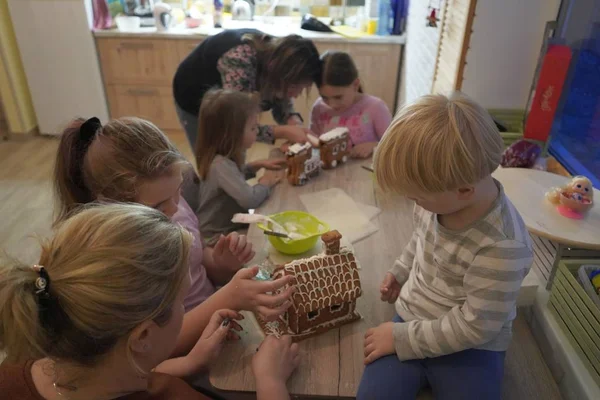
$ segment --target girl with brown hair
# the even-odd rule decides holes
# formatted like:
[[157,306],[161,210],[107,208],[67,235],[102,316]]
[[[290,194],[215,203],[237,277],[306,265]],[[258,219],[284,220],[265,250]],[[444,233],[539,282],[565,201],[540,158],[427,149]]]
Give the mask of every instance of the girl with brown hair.
[[364,93],[356,66],[348,52],[328,51],[321,56],[322,64],[322,73],[317,83],[321,97],[315,102],[311,111],[310,122],[310,129],[315,135],[319,136],[337,127],[345,127],[349,129],[349,144],[351,148],[351,156],[358,158],[367,158],[371,156],[374,149],[390,124],[392,116],[387,106],[381,99]]
[[[81,119],[73,121],[62,135],[57,157],[55,173],[55,183],[60,209],[58,221],[64,221],[78,205],[98,201],[136,202],[159,210],[192,233],[193,241],[189,256],[191,285],[184,301],[186,313],[174,355],[188,354],[208,323],[211,315],[218,309],[249,310],[271,317],[283,313],[289,305],[290,291],[274,296],[267,294],[284,285],[285,281],[261,282],[251,279],[258,273],[258,268],[241,268],[243,264],[253,257],[253,252],[245,237],[235,233],[219,239],[215,248],[205,247],[198,229],[198,220],[186,201],[179,195],[184,173],[190,165],[155,125],[139,118],[124,118],[113,120],[102,126],[97,118],[91,118],[86,121]],[[215,285],[225,285],[217,291]]]
[[313,84],[320,75],[319,54],[313,42],[298,35],[275,38],[253,29],[226,30],[204,40],[179,66],[173,81],[173,90],[178,116],[186,132],[190,144],[194,149],[198,128],[197,124],[200,106],[206,93],[213,88],[220,88],[246,92],[260,92],[260,111],[271,111],[278,126],[259,126],[258,141],[273,142],[275,138],[285,138],[292,142],[305,142],[308,131],[300,126],[303,122],[302,117],[293,110],[292,101]]
[[276,175],[266,174],[259,180],[257,185],[252,186],[245,181],[252,178],[261,167],[270,170],[279,170],[285,167],[286,159],[263,160],[245,164],[245,153],[257,139],[258,127],[259,99],[257,94],[250,94],[231,90],[215,89],[205,95],[200,111],[198,137],[195,149],[197,169],[201,182],[197,193],[185,193],[186,198],[194,195],[198,202],[197,214],[200,230],[209,244],[217,241],[219,237],[243,227],[230,221],[235,213],[246,213],[249,209],[258,208],[268,197],[272,188],[282,179]]
[[[38,265],[29,265],[16,261],[0,263],[0,351],[8,355],[0,367],[0,398],[30,400],[165,400],[176,399],[205,400],[209,398],[196,391],[181,380],[163,373],[175,360],[167,360],[174,349],[183,318],[183,302],[189,287],[188,257],[193,241],[192,235],[159,211],[144,206],[131,204],[114,204],[90,207],[58,224],[54,238],[44,243]],[[285,382],[298,363],[298,349],[287,336],[279,340],[271,337],[262,344],[253,360],[259,399],[288,400]],[[216,310],[202,335],[188,355],[179,359],[181,375],[195,374],[207,367],[219,353],[225,339],[241,327],[234,321],[242,318],[236,311]]]

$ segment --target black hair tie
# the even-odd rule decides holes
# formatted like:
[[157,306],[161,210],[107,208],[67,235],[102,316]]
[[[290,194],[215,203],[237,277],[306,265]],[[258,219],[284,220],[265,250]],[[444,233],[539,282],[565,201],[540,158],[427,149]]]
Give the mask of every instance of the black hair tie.
[[96,117],[92,117],[83,123],[80,128],[80,137],[83,144],[87,147],[91,142],[97,133],[102,127],[100,120]]
[[33,268],[37,273],[38,271],[39,277],[35,281],[35,294],[41,299],[48,299],[50,296],[49,292],[50,284],[50,278],[46,270],[43,266],[38,265],[34,265]]

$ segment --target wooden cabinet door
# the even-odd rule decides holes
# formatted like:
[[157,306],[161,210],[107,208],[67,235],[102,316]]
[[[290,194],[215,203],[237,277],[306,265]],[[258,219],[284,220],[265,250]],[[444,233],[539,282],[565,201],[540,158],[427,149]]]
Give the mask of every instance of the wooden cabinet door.
[[184,60],[202,41],[202,39],[186,39],[184,40],[178,40],[177,47],[180,62]]
[[98,51],[102,67],[103,76],[106,84],[120,83],[127,84],[150,84],[171,86],[173,77],[180,60],[177,47],[172,40],[149,39],[98,38],[97,43]]
[[181,129],[175,109],[172,94],[171,87],[150,87],[131,85],[109,85],[107,88],[111,118],[116,118],[128,116],[133,116],[146,119],[154,123],[160,128],[164,130]]
[[354,43],[349,45],[349,51],[357,67],[364,91],[383,100],[388,106],[393,115],[395,111],[395,104],[397,99],[398,81],[398,75],[400,68],[400,53],[401,47],[396,44],[358,44]]

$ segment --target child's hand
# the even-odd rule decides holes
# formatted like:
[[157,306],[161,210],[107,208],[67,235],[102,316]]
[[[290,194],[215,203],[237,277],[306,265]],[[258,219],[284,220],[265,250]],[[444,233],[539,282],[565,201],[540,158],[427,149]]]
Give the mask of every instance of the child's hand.
[[353,147],[350,152],[351,157],[354,158],[365,159],[371,156],[375,147],[376,147],[378,143],[376,142],[367,142],[369,143],[365,143],[359,144]]
[[272,294],[286,285],[290,284],[293,279],[290,275],[273,281],[264,281],[252,280],[258,272],[258,266],[248,268],[244,268],[238,271],[227,285],[222,290],[229,290],[237,309],[242,310],[246,310],[258,313],[263,316],[266,320],[273,320],[285,312],[291,305],[290,297],[295,291],[295,287],[290,287],[281,293],[277,294]]
[[400,284],[397,281],[393,274],[392,275],[389,271],[385,276],[383,281],[380,287],[381,299],[382,301],[386,301],[391,304],[395,302],[399,295],[401,288]]
[[213,258],[215,263],[218,266],[234,272],[238,271],[242,266],[248,262],[254,257],[255,253],[252,249],[252,244],[247,239],[246,235],[240,235],[236,232],[232,232],[226,236],[221,235],[213,250]]
[[371,328],[366,332],[364,346],[365,365],[369,364],[378,359],[384,356],[395,353],[393,330],[394,323],[390,322],[386,322],[375,328]]
[[233,331],[241,331],[242,327],[233,320],[242,320],[243,316],[235,311],[225,309],[214,312],[209,322],[195,346],[185,358],[189,360],[195,364],[194,371],[200,371],[206,369],[216,360],[222,349],[225,340],[239,340],[239,335]]
[[272,173],[266,172],[258,181],[258,183],[266,186],[270,188],[275,186],[281,182],[283,177],[279,174],[271,172]]
[[268,386],[269,384],[280,385],[284,385],[299,364],[300,358],[298,344],[293,344],[290,336],[284,336],[280,338],[276,338],[275,336],[269,335],[264,340],[252,360],[252,369],[257,381],[257,386],[260,385]]
[[276,159],[270,159],[257,161],[255,164],[261,168],[264,168],[268,170],[274,170],[276,171],[284,169],[287,167],[287,159],[283,158],[280,158]]

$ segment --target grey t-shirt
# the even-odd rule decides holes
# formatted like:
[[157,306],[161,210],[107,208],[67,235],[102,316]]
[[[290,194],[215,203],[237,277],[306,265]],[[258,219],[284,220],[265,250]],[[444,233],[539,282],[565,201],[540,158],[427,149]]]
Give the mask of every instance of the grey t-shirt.
[[194,204],[193,208],[198,218],[200,232],[208,245],[213,245],[221,234],[226,234],[246,226],[230,222],[235,213],[246,213],[250,209],[259,207],[270,194],[270,188],[261,184],[251,186],[246,181],[255,175],[247,168],[242,169],[232,160],[217,154],[211,165],[207,178],[196,184],[191,183],[184,185],[183,195],[189,204]]

